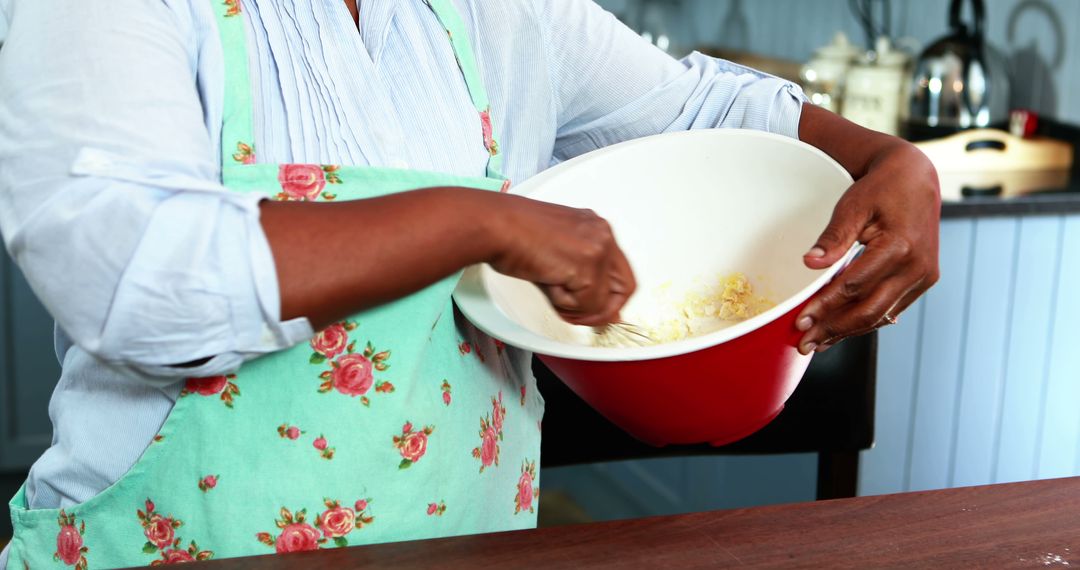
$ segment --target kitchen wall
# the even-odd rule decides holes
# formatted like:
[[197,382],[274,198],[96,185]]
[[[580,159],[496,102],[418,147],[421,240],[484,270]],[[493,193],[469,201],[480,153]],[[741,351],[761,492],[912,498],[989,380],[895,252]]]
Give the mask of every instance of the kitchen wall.
[[[1032,108],[1042,113],[1080,124],[1080,98],[1074,95],[1080,87],[1080,3],[1076,0],[986,0],[988,39],[1012,64],[1015,106]],[[669,0],[672,9],[671,27],[674,43],[683,46],[711,45],[751,51],[770,56],[805,61],[818,46],[828,43],[836,30],[843,30],[854,41],[863,42],[864,34],[849,9],[849,0]],[[925,46],[947,32],[948,0],[892,0],[894,36],[912,39],[916,45]],[[602,0],[600,4],[633,22],[636,4],[631,0]]]

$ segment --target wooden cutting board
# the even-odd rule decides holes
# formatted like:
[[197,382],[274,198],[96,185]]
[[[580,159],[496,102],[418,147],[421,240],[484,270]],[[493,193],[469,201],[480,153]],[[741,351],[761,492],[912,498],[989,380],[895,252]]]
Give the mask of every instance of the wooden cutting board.
[[943,200],[960,200],[972,196],[1012,197],[1039,191],[1050,191],[1067,188],[1070,178],[1070,171],[1074,158],[1073,146],[1065,142],[1048,138],[1022,139],[1002,130],[978,129],[963,132],[941,139],[916,144],[934,163],[939,173]]

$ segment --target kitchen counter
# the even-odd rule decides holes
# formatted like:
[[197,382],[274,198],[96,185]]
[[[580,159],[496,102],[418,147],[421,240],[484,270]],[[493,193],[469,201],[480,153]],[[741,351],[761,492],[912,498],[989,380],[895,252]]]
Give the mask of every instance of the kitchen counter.
[[809,568],[924,567],[947,568],[1038,568],[1080,565],[1080,478],[1073,478],[703,513],[436,540],[377,545],[280,556],[268,556],[210,562],[207,570],[347,568],[479,568],[483,567],[622,568],[629,564],[645,568],[792,567]]
[[1080,176],[1074,175],[1067,190],[1060,190],[1044,194],[1034,194],[1011,198],[998,198],[990,197],[968,198],[962,201],[943,202],[941,215],[943,219],[958,218],[969,218],[995,216],[1017,216],[1080,213]]

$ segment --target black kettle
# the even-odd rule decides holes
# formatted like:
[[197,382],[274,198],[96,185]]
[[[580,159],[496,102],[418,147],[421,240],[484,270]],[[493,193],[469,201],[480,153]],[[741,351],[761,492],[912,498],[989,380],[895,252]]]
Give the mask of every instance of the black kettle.
[[1009,107],[1009,78],[1004,59],[989,46],[985,38],[986,8],[983,0],[972,0],[974,22],[969,24],[963,21],[964,0],[952,0],[949,11],[951,34],[937,41],[924,50],[917,61],[910,87],[910,103],[905,132],[908,139],[919,140],[947,136],[960,130],[1002,125],[1007,122]]

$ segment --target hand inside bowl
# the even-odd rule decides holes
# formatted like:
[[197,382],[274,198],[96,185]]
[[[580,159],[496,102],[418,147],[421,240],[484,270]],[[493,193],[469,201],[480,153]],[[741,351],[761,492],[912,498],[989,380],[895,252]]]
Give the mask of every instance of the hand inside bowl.
[[619,320],[620,311],[637,288],[634,274],[607,221],[591,210],[573,208],[511,195],[499,195],[500,209],[492,218],[498,225],[498,250],[490,265],[499,273],[532,282],[539,286],[561,318],[572,324],[586,326],[602,326]]

